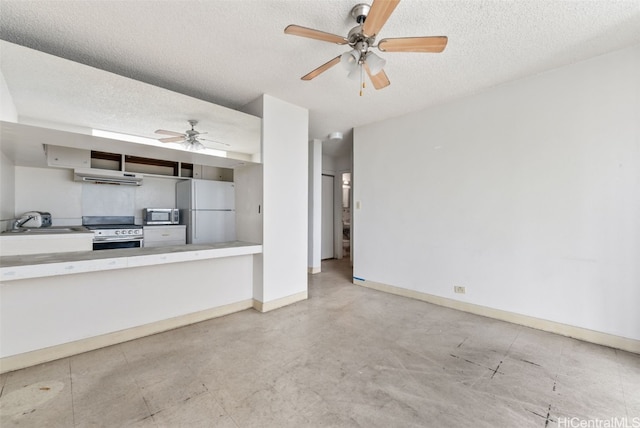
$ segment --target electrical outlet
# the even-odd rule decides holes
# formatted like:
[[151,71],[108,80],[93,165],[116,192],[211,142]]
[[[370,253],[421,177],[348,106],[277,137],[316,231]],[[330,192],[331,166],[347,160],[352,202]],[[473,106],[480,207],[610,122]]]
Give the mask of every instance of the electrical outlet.
[[460,294],[465,294],[466,292],[466,288],[463,286],[454,286],[454,292]]

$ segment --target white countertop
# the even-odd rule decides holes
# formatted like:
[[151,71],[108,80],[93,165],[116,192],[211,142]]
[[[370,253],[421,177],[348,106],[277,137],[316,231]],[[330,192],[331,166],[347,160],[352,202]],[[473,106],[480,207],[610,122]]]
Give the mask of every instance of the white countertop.
[[53,226],[46,228],[25,228],[17,229],[21,232],[15,232],[7,231],[0,233],[0,237],[2,240],[21,239],[38,239],[49,238],[54,239],[62,237],[67,238],[80,238],[80,239],[93,236],[93,231],[90,230],[82,226]]
[[0,280],[4,282],[22,279],[119,269],[161,264],[182,262],[261,253],[263,245],[238,241],[206,245],[183,245],[160,247],[71,252],[64,253],[23,255],[0,257]]

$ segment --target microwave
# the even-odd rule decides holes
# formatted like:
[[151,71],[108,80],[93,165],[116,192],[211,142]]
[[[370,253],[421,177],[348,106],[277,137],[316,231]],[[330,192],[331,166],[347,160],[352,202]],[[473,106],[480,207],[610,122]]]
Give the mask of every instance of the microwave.
[[142,213],[143,225],[164,225],[179,224],[179,210],[175,208],[145,208]]

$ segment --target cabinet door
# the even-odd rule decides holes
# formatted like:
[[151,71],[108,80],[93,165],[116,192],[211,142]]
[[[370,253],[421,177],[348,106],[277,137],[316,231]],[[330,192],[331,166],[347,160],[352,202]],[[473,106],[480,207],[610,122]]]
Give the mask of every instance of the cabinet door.
[[175,226],[146,226],[143,228],[144,234],[144,246],[157,246],[155,245],[148,245],[146,244],[165,243],[168,245],[177,245],[186,243],[186,226],[180,225]]
[[91,167],[91,161],[90,156],[91,152],[87,150],[56,146],[47,145],[46,153],[48,166],[57,167],[87,168]]

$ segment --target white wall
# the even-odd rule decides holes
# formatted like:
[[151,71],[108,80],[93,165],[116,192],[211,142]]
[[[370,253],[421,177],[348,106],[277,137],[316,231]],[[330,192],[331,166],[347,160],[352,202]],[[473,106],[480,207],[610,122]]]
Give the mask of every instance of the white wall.
[[244,108],[247,112],[262,117],[262,133],[263,191],[264,210],[263,219],[263,250],[262,259],[256,262],[262,264],[262,277],[261,290],[254,289],[254,299],[263,302],[270,302],[307,292],[308,174],[308,110],[267,95],[264,95]]
[[335,159],[331,156],[326,155],[322,155],[322,173],[328,175],[334,175],[336,172],[335,163]]
[[[15,195],[14,190],[15,178],[14,180],[15,168],[13,162],[6,157],[0,150],[0,231],[3,231],[10,227],[11,220],[15,217]],[[0,71],[0,120],[8,122],[17,122],[18,118],[17,111],[3,75]],[[0,139],[0,149],[2,145],[2,141]]]
[[[354,209],[354,276],[372,281],[629,338],[640,339],[640,139],[640,45],[514,82],[450,104],[354,129],[354,204],[361,203],[361,209]],[[466,295],[453,294],[453,285],[466,286]]]
[[53,225],[63,225],[80,224],[82,215],[82,202],[83,184],[73,181],[73,171],[69,169],[47,168],[39,168],[15,166],[15,205],[16,217],[27,211],[47,211],[51,213]]
[[12,162],[0,151],[0,221],[2,224],[0,231],[6,230],[8,224],[15,216],[15,168]]
[[0,302],[0,335],[2,339],[1,357],[5,357],[70,342],[119,331],[248,300],[252,298],[252,257],[248,255],[104,271],[18,280],[3,284]]
[[263,235],[263,218],[262,214],[263,196],[262,192],[263,182],[263,175],[262,164],[257,165],[252,165],[236,168],[234,172],[236,193],[235,198],[237,239],[241,241],[257,243],[262,243]]
[[1,71],[0,74],[0,120],[7,122],[18,122],[18,114],[12,97],[5,79]]

